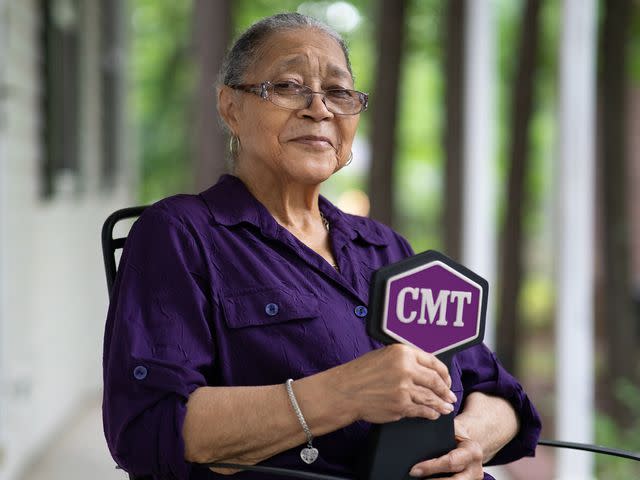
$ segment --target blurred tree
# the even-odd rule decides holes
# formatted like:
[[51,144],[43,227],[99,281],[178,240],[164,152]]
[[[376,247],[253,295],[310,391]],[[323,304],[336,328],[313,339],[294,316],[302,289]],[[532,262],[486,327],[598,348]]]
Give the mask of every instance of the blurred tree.
[[191,2],[182,2],[147,0],[133,0],[132,5],[132,42],[131,69],[134,88],[134,113],[139,135],[138,141],[141,159],[141,173],[140,200],[146,203],[190,188],[191,178],[188,159],[188,130],[189,108],[193,94],[194,76],[189,50],[191,22]]
[[231,35],[231,0],[196,0],[193,9],[193,55],[197,73],[197,86],[194,92],[194,127],[192,135],[193,183],[196,191],[200,191],[214,184],[220,175],[226,172],[226,136],[217,125],[216,92],[217,75],[220,69]]
[[640,183],[640,137],[637,132],[640,132],[640,0],[636,0],[634,4],[629,37],[629,73],[631,81],[630,90],[629,112],[627,136],[628,140],[628,167],[630,171],[628,186],[631,192],[628,199],[632,244],[632,276],[635,306],[635,313],[638,327],[637,332],[637,340],[640,344],[640,190],[634,187]]
[[628,174],[625,142],[628,84],[627,60],[632,0],[605,0],[603,24],[600,32],[598,93],[599,97],[599,154],[600,184],[602,205],[601,212],[602,239],[604,256],[603,266],[604,309],[607,343],[607,370],[605,392],[608,392],[608,411],[621,426],[626,424],[629,412],[613,393],[616,383],[622,379],[637,380],[638,351],[637,328],[633,312],[630,260],[630,237],[626,181]]
[[123,72],[126,68],[125,59],[125,46],[126,4],[125,0],[101,0],[100,5],[101,14],[100,33],[101,53],[103,57],[101,64],[102,90],[101,98],[102,108],[102,148],[101,171],[102,185],[108,189],[113,188],[118,177],[118,170],[124,165],[123,132],[122,124],[126,117],[124,113],[125,105],[125,94],[126,83]]
[[500,271],[499,275],[501,288],[499,300],[498,322],[500,334],[497,338],[497,349],[501,360],[509,371],[518,372],[517,353],[520,343],[519,339],[522,329],[517,306],[523,275],[523,213],[525,201],[525,176],[529,166],[529,130],[533,109],[534,83],[539,34],[540,0],[528,0],[525,4],[522,12],[520,36],[518,47],[516,76],[512,93],[510,124],[512,126],[509,153],[506,214],[500,240]]
[[396,150],[396,131],[398,104],[398,89],[403,49],[405,25],[406,0],[381,0],[378,13],[377,49],[378,53],[374,90],[376,101],[372,106],[372,133],[371,137],[372,157],[369,184],[369,193],[371,200],[371,217],[391,226],[394,226],[394,215],[392,189],[394,181],[394,165]]
[[[394,178],[393,189],[394,227],[410,241],[415,251],[441,248],[442,240],[441,215],[443,200],[443,163],[444,159],[443,134],[445,76],[442,70],[443,33],[447,0],[412,0],[407,2],[406,8],[400,81],[398,88],[398,109],[396,131],[396,155],[393,166]],[[377,52],[370,52],[373,58],[377,57]],[[379,100],[374,97],[373,105]]]
[[[272,0],[236,0],[232,2],[233,6],[233,34],[234,36],[239,34],[257,21],[265,17],[278,13],[296,11],[302,2],[301,0],[279,0],[275,2]],[[317,2],[308,2],[312,4]]]
[[446,18],[446,28],[444,32],[444,73],[446,80],[444,84],[445,112],[444,141],[445,156],[444,171],[445,184],[444,189],[444,201],[441,220],[444,233],[444,252],[449,256],[455,259],[461,259],[462,204],[463,178],[463,170],[464,161],[463,156],[464,122],[465,48],[465,28],[466,6],[467,0],[450,0],[447,5]]

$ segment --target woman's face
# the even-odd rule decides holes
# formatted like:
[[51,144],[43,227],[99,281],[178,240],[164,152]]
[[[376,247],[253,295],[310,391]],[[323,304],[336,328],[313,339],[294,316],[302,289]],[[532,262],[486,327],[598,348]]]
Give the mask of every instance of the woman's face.
[[[328,111],[320,95],[313,95],[313,101],[307,109],[290,110],[278,106],[253,94],[231,90],[225,87],[227,91],[221,94],[221,112],[232,131],[240,140],[239,162],[245,162],[242,166],[261,171],[265,169],[286,181],[307,184],[317,184],[325,180],[348,161],[360,115],[337,115]],[[308,86],[315,91],[322,91],[331,88],[353,88],[353,80],[348,70],[344,54],[338,43],[328,35],[316,29],[299,29],[272,34],[261,48],[259,58],[245,76],[244,84],[258,84],[265,81],[274,83],[288,81]]]

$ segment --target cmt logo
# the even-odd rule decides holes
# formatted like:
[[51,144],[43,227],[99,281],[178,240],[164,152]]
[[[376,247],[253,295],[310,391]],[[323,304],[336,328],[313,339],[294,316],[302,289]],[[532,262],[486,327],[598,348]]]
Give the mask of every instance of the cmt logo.
[[484,334],[484,323],[488,290],[487,282],[472,271],[437,252],[428,251],[380,269],[375,274],[372,282],[368,323],[368,333],[384,343],[399,342],[412,345],[436,355],[447,352],[454,352],[481,342]]
[[[432,324],[439,326],[447,326],[447,308],[450,303],[456,308],[456,314],[455,319],[452,324],[453,327],[464,327],[464,306],[470,304],[472,299],[472,292],[466,291],[452,291],[443,289],[439,291],[435,301],[432,288],[404,287],[398,293],[396,305],[396,316],[399,321],[405,324],[409,324],[417,320],[417,324],[421,325]],[[413,302],[407,301],[408,295]],[[406,305],[409,303],[414,305]]]

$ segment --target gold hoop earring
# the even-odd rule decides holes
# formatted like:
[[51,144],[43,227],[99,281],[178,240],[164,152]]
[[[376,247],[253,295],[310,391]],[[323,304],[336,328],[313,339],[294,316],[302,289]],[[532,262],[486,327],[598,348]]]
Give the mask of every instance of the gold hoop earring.
[[230,136],[229,143],[229,150],[231,157],[235,159],[237,157],[240,150],[240,142],[239,137],[233,134]]
[[351,163],[353,159],[353,153],[351,150],[350,155],[347,161],[344,165],[344,167],[345,167],[351,164]]

